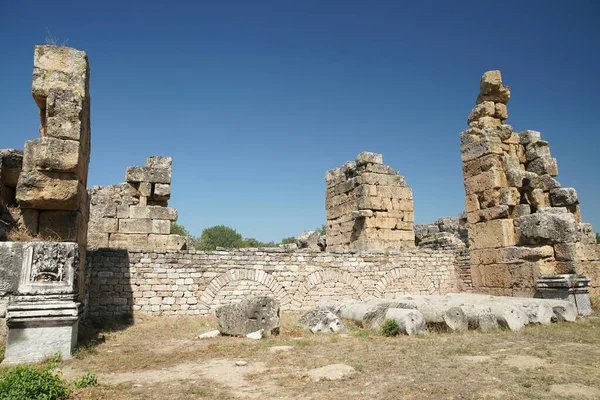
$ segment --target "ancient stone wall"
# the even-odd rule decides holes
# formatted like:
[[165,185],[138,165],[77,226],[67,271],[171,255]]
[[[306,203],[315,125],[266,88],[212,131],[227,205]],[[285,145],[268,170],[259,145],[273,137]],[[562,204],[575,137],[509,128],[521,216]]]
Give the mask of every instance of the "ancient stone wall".
[[125,313],[137,312],[157,314],[207,314],[220,305],[239,301],[249,297],[266,295],[277,297],[285,311],[313,308],[319,299],[341,299],[392,298],[403,293],[422,294],[441,294],[456,292],[465,255],[454,249],[420,249],[416,248],[385,252],[331,253],[277,249],[270,248],[204,252],[195,250],[173,251],[133,251],[105,249],[90,252],[88,259],[89,316],[93,318],[106,318]]
[[177,210],[168,206],[171,190],[172,161],[171,157],[150,156],[147,160],[145,167],[128,167],[126,172],[125,183],[103,187],[97,186],[89,189],[90,203],[90,212],[88,248],[159,249],[165,249],[176,250],[185,248],[186,242],[184,237],[177,235],[170,235],[171,222],[177,220]]
[[[542,140],[539,132],[528,130],[517,134],[506,122],[508,117],[507,104],[510,98],[510,89],[503,85],[499,70],[484,73],[480,83],[480,93],[468,119],[470,128],[460,134],[466,200],[467,222],[473,284],[476,291],[505,295],[533,295],[536,280],[541,274],[580,273],[590,268],[590,262],[583,263],[578,251],[592,245],[596,239],[590,224],[582,224],[576,191],[572,188],[563,188],[555,178],[558,172],[556,159],[551,156],[548,142]],[[588,258],[597,257],[595,249],[586,252]]]
[[414,207],[411,187],[407,186],[405,178],[392,168],[383,164],[382,154],[363,152],[352,162],[347,162],[342,166],[328,171],[326,175],[326,215],[327,249],[333,251],[339,251],[348,249],[359,250],[382,250],[416,246],[413,228],[414,216]]
[[40,235],[54,240],[76,242],[85,247],[86,242],[88,213],[86,189],[90,154],[90,121],[89,66],[86,53],[70,48],[45,45],[35,47],[32,91],[34,99],[40,110],[41,123],[40,128],[41,137],[25,143],[22,171],[19,177],[16,192],[16,198],[21,210],[23,222],[32,235]]

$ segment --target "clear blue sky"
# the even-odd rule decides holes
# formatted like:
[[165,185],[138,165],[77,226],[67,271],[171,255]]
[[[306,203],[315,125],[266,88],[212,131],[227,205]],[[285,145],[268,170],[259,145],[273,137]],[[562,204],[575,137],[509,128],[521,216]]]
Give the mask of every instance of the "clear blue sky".
[[384,161],[402,173],[414,191],[416,223],[430,222],[440,216],[455,215],[465,207],[458,139],[478,93],[479,78],[485,70],[500,69],[513,97],[509,103],[509,121],[517,131],[532,129],[541,131],[559,162],[559,181],[578,190],[584,220],[600,228],[600,187],[598,155],[600,148],[598,97],[600,89],[600,1],[438,1],[174,1],[42,1],[0,1],[0,147],[23,148],[24,141],[38,137],[38,112],[30,93],[34,44],[44,44],[47,26],[52,34],[69,46],[86,51],[91,64],[92,146],[89,186],[122,183],[127,165],[143,165],[148,155],[171,155],[174,160],[171,205],[179,210],[179,219],[195,236],[211,225],[226,224],[247,237],[274,241],[320,226],[324,221],[325,172],[367,150],[384,154]]

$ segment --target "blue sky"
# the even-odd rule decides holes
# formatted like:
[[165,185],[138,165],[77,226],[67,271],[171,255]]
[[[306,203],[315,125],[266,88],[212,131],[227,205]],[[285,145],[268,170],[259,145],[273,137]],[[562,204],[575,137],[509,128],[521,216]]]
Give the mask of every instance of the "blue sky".
[[513,97],[508,105],[510,122],[517,131],[532,129],[541,131],[559,165],[559,181],[566,187],[575,187],[579,193],[583,218],[600,230],[598,159],[600,140],[597,97],[600,92],[600,3],[592,1],[505,1],[501,2],[393,1],[188,1],[23,2],[0,0],[0,148],[23,148],[24,141],[38,137],[38,112],[30,93],[34,45],[45,43],[46,29],[67,45],[87,52],[91,64],[92,146],[89,186],[122,183],[127,165],[143,165],[148,155],[169,155],[174,158],[171,206],[179,209],[179,221],[197,236],[208,226],[228,224],[246,237],[275,241],[320,226],[324,221],[325,172],[366,151],[383,153],[385,163],[400,171],[414,191],[416,223],[431,222],[440,216],[455,215],[465,207],[458,139],[478,93],[479,77],[487,70],[500,69]]

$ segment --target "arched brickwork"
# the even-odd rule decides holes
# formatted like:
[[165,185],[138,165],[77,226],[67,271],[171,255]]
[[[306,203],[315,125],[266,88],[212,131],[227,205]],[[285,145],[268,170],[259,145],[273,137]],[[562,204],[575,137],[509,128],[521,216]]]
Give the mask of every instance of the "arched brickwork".
[[293,297],[291,305],[293,309],[300,309],[305,301],[307,296],[311,290],[325,283],[332,282],[339,282],[353,289],[355,298],[361,299],[365,299],[368,295],[360,281],[348,273],[348,272],[330,269],[326,269],[322,270],[316,271],[307,276],[303,284],[298,289]]
[[389,272],[376,283],[374,294],[375,297],[384,297],[390,288],[401,285],[408,289],[406,292],[413,294],[434,294],[436,291],[436,286],[430,278],[422,272],[409,268],[396,268]]

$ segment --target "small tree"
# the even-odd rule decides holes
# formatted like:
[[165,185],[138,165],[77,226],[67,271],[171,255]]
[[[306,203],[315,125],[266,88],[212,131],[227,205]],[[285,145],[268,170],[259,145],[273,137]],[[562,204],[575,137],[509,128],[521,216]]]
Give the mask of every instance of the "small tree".
[[596,241],[599,245],[600,243],[600,234],[596,233]]
[[244,242],[241,234],[237,233],[235,229],[223,225],[219,225],[204,229],[201,235],[196,242],[195,247],[198,250],[202,250],[207,251],[214,250],[218,247],[231,248],[240,248],[244,246]]
[[183,236],[191,236],[191,235],[183,225],[178,224],[175,222],[171,222],[170,232],[171,234],[175,234]]
[[294,237],[286,237],[288,238],[284,238],[281,240],[281,244],[289,244],[296,243],[296,238]]

